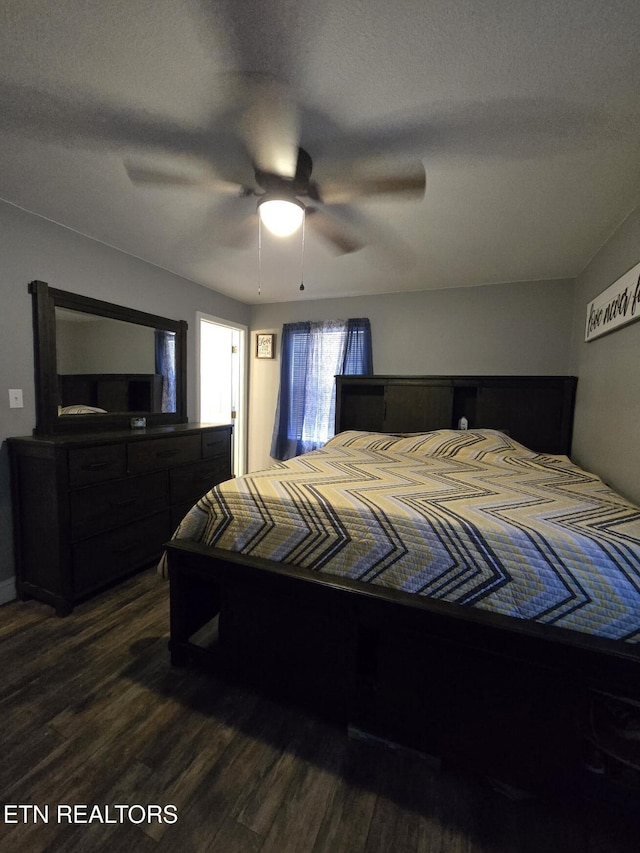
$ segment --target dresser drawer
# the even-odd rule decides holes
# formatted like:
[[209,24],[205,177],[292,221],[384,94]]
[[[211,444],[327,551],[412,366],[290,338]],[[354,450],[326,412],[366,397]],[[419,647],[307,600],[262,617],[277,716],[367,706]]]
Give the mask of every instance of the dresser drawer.
[[168,504],[168,487],[166,472],[158,472],[83,488],[70,494],[71,539],[75,541],[153,514],[165,508]]
[[225,457],[217,457],[212,459],[170,471],[170,487],[171,505],[190,500],[194,502],[217,484],[231,477],[230,460]]
[[142,473],[148,471],[167,468],[198,460],[201,456],[201,435],[188,435],[183,436],[133,442],[128,445],[128,468],[130,473]]
[[202,456],[206,458],[209,457],[225,455],[230,456],[230,443],[231,434],[229,429],[223,430],[205,430],[202,434]]
[[71,487],[87,485],[125,476],[126,472],[126,452],[123,444],[107,444],[90,447],[71,449],[68,456],[69,482]]
[[72,553],[75,596],[81,596],[153,561],[161,555],[163,543],[168,540],[171,534],[169,512],[166,510],[153,516],[77,543],[72,548]]

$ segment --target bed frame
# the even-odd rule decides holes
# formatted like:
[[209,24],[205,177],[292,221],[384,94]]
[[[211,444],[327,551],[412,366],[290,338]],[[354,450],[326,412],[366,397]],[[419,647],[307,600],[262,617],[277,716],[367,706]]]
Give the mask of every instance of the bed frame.
[[[632,645],[399,592],[184,541],[172,541],[167,547],[170,584],[171,622],[170,652],[173,665],[196,661],[213,667],[219,675],[267,693],[278,700],[301,705],[345,725],[353,735],[406,746],[456,766],[494,776],[527,790],[556,785],[581,766],[588,743],[594,696],[607,694],[640,700],[640,648]],[[410,432],[452,426],[464,413],[471,427],[503,428],[536,451],[569,452],[576,379],[565,377],[337,377],[337,431],[352,428]],[[536,426],[526,412],[535,413]]]

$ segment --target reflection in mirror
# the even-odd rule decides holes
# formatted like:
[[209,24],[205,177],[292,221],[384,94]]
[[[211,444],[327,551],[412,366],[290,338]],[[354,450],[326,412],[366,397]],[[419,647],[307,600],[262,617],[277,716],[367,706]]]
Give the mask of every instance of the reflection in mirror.
[[58,415],[93,414],[130,412],[153,413],[176,413],[176,333],[98,315],[57,307],[55,308],[56,354],[58,381]]

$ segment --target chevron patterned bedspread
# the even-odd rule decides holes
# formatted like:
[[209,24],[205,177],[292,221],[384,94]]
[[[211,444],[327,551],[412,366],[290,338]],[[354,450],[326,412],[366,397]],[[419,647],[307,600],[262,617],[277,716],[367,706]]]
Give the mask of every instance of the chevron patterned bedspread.
[[267,469],[224,482],[202,497],[183,520],[174,536],[246,554],[512,616],[630,642],[640,641],[640,509],[610,490],[600,479],[574,465],[567,457],[537,454],[495,430],[464,431],[442,430],[405,437],[350,431],[335,436],[322,448]]

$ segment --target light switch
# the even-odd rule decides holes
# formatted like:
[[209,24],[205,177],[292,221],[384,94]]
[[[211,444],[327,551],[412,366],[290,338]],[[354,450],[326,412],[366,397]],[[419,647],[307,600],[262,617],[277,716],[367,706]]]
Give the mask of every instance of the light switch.
[[23,394],[22,389],[9,389],[9,404],[10,408],[23,408]]

